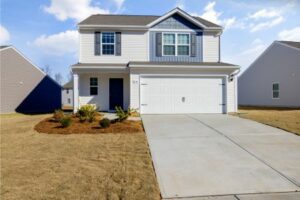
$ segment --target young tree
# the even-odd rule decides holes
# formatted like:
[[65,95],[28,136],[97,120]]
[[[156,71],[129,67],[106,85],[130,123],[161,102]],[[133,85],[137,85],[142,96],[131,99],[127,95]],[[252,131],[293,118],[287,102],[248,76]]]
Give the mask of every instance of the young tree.
[[49,65],[45,65],[44,69],[43,67],[42,70],[43,71],[49,76],[53,75],[52,74],[52,73],[51,69]]
[[62,75],[60,73],[56,73],[54,77],[55,81],[59,84],[62,85],[63,79]]
[[71,81],[73,78],[73,74],[71,70],[68,75],[68,81]]

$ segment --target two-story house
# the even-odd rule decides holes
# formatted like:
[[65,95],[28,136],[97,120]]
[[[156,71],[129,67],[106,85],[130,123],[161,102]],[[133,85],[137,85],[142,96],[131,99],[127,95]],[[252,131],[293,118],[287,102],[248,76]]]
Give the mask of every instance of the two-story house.
[[78,24],[80,43],[79,48],[79,64],[72,65],[74,92],[74,112],[83,104],[96,104],[101,111],[114,111],[116,106],[122,106],[125,110],[129,107],[138,110],[143,114],[204,113],[220,113],[235,112],[237,108],[237,98],[236,75],[239,70],[239,66],[221,62],[220,55],[220,37],[222,33],[222,27],[198,17],[192,16],[178,8],[176,8],[161,16],[123,15],[92,15]]

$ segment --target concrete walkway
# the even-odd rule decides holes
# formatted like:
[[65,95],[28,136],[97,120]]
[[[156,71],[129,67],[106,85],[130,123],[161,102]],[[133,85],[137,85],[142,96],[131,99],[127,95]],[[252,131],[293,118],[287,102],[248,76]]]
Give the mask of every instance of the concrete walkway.
[[277,195],[279,191],[289,195],[286,199],[293,199],[295,194],[299,200],[300,193],[285,193],[286,192],[294,192],[300,190],[300,137],[284,131],[252,121],[227,115],[215,114],[193,114],[189,115],[146,115],[142,116],[161,192],[164,199],[182,198],[187,199],[251,199],[251,197],[242,195],[247,194],[270,193],[267,195]]

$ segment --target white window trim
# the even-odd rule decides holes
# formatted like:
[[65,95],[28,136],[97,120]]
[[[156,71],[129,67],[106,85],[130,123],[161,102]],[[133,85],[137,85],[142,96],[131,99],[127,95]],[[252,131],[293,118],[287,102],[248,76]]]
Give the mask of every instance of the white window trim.
[[[171,56],[175,56],[190,57],[191,53],[191,33],[183,32],[178,33],[176,32],[163,32],[162,35],[162,56],[166,56],[167,57]],[[164,35],[166,34],[174,34],[175,36],[175,44],[164,44]],[[164,52],[164,45],[168,45],[171,46],[175,45],[175,55],[165,55]],[[180,35],[183,34],[189,35],[189,43],[187,44],[178,44],[178,35]],[[178,46],[188,46],[189,48],[189,54],[187,55],[178,55]]]
[[[272,82],[272,99],[276,99],[280,99],[280,84],[279,82]],[[276,91],[278,92],[278,97],[276,98],[273,96],[273,92]],[[274,84],[278,84],[278,88],[279,88],[278,90],[274,90],[273,87]]]
[[[99,84],[99,78],[97,77],[90,77],[89,80],[89,95],[92,96],[97,96],[99,93],[99,89],[98,91],[99,87],[98,88]],[[97,80],[97,85],[91,85],[91,78],[96,78]],[[91,94],[91,90],[92,86],[93,88],[97,88],[97,94]]]
[[[100,38],[101,42],[100,49],[100,54],[103,56],[115,56],[116,54],[116,32],[108,31],[104,31],[106,32],[101,32],[101,36]],[[114,35],[114,43],[103,43],[102,39],[103,33],[113,33]],[[113,44],[114,46],[114,54],[103,54],[103,44],[107,44],[109,45]]]

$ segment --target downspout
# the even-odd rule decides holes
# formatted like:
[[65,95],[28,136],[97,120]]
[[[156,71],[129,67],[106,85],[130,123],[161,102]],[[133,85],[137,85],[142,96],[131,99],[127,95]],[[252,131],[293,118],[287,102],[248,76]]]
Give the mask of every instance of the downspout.
[[235,82],[234,88],[235,86],[234,93],[235,97],[234,102],[235,106],[234,104],[235,108],[234,111],[237,112],[238,110],[238,85],[237,80],[238,82],[237,75],[240,71],[240,69],[238,69],[234,71],[230,76],[230,78],[232,77],[234,81],[235,78],[235,80],[234,84]]

